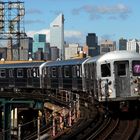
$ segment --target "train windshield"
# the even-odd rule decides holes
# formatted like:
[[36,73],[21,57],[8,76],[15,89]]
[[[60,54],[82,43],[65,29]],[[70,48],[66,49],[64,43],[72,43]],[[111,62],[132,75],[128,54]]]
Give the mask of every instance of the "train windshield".
[[132,64],[133,75],[136,76],[140,76],[140,61],[133,61]]

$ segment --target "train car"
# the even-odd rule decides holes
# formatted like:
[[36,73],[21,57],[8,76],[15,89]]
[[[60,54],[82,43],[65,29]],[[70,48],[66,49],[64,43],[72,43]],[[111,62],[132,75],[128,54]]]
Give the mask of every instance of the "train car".
[[0,87],[1,91],[9,90],[19,91],[23,90],[30,91],[34,91],[34,89],[38,89],[42,88],[42,76],[43,66],[47,63],[45,62],[26,62],[28,63],[23,62],[25,63],[20,63],[4,64],[0,64]]
[[[86,65],[89,65],[89,70],[88,68],[89,72],[91,67],[93,67],[94,71],[94,76],[97,81],[94,82],[92,81],[89,81],[94,84],[94,86],[97,90],[94,91],[95,98],[100,102],[106,103],[107,101],[109,106],[111,107],[115,107],[124,108],[128,107],[129,108],[135,108],[139,105],[140,95],[140,54],[134,52],[124,51],[113,51],[115,52],[110,52],[103,55],[97,58],[98,59],[94,58],[89,59],[86,63]],[[87,78],[90,80],[92,79]]]
[[47,86],[47,89],[58,90],[59,90],[78,91],[76,92],[84,90],[83,89],[83,85],[82,68],[83,68],[82,65],[86,62],[87,58],[84,59],[75,59],[59,61],[55,61],[47,63],[46,68],[46,72],[44,81],[45,85],[46,88]]

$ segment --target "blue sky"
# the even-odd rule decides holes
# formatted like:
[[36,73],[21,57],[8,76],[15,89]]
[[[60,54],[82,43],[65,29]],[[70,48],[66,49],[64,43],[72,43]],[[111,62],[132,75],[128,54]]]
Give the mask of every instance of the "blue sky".
[[110,39],[116,41],[118,41],[119,38],[123,37],[127,39],[131,39],[133,38],[140,39],[140,34],[139,30],[140,24],[140,10],[139,6],[140,4],[140,0],[24,0],[25,4],[25,8],[26,14],[24,20],[25,18],[25,29],[27,33],[29,36],[33,36],[34,33],[43,33],[47,34],[47,41],[49,41],[49,27],[51,22],[55,19],[58,14],[62,12],[64,14],[65,20],[65,39],[67,42],[76,43],[81,43],[81,44],[85,43],[85,39],[87,34],[92,32],[96,33],[99,39],[99,40],[104,39]]

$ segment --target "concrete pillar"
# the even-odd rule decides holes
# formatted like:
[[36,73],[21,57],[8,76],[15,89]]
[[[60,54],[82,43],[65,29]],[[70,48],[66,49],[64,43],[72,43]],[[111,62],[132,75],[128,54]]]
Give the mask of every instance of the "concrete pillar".
[[4,112],[4,124],[3,128],[4,132],[3,134],[4,136],[3,140],[11,140],[11,104],[4,104],[3,110]]

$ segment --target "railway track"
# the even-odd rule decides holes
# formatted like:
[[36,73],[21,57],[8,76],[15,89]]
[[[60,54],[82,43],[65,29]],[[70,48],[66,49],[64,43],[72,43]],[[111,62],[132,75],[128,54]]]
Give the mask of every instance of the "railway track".
[[[47,139],[52,140],[69,140],[73,139],[78,140],[95,140],[93,139],[100,140],[132,140],[130,139],[139,140],[140,138],[140,120],[139,118],[127,119],[122,118],[118,115],[111,115],[105,118],[104,116],[104,112],[103,112],[99,109],[98,109],[91,103],[84,99],[81,99],[80,101],[80,105],[81,115],[80,117],[75,124],[71,127],[67,129],[67,131],[64,130],[64,132],[55,137],[50,137]],[[47,132],[46,130],[45,134]]]

